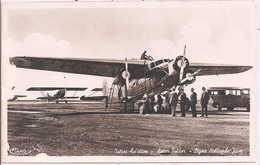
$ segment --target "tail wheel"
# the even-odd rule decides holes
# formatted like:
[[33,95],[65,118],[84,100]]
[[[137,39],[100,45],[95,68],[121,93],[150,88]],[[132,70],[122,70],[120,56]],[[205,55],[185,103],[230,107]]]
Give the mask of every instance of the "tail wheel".
[[250,104],[249,102],[246,106],[247,111],[250,112]]
[[[180,69],[182,65],[183,56],[178,56],[175,60],[173,66],[173,67],[176,71],[180,71]],[[184,61],[185,67],[188,67],[189,66],[189,62],[187,58],[185,57],[184,56]]]

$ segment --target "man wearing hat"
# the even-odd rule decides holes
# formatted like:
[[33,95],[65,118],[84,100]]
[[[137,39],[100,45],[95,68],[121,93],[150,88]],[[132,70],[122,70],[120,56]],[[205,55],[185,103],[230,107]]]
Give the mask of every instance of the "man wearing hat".
[[170,112],[172,116],[176,116],[175,112],[176,114],[176,108],[178,101],[178,95],[175,91],[175,87],[174,86],[169,94],[169,109],[170,107],[169,112]]
[[195,91],[194,93],[194,88],[191,88],[191,92],[192,92],[190,96],[191,103],[191,107],[192,115],[193,117],[197,117],[196,107],[197,101],[197,95]]
[[168,89],[166,93],[163,95],[165,98],[165,105],[166,103],[165,113],[170,113],[170,100],[169,102],[170,98],[170,95],[169,95],[171,91],[171,89]]
[[206,88],[204,86],[202,89],[203,92],[201,96],[201,101],[202,113],[201,117],[204,117],[204,109],[205,111],[205,116],[208,117],[207,111],[207,107],[209,99],[210,99],[209,96],[208,92],[206,92]]
[[186,94],[184,93],[184,89],[182,88],[180,88],[180,92],[179,95],[180,99],[180,103],[181,113],[182,113],[181,117],[185,117],[185,110],[187,98],[186,99]]

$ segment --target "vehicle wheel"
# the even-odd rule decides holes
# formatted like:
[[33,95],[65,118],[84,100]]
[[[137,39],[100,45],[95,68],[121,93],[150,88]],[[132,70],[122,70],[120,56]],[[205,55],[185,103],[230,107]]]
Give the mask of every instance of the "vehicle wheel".
[[250,104],[249,102],[246,106],[247,111],[250,112]]
[[217,102],[216,105],[217,110],[221,110],[223,108],[221,107],[220,106]]
[[232,111],[234,108],[235,107],[227,107],[227,110]]
[[66,105],[68,102],[66,99],[65,101]]
[[58,102],[60,101],[56,100],[56,104],[58,104]]

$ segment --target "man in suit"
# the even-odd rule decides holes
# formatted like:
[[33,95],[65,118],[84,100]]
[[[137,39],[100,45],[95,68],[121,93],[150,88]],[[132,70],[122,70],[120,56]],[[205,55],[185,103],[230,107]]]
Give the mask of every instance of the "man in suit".
[[205,111],[205,116],[208,117],[207,110],[207,108],[208,102],[210,98],[208,92],[206,92],[206,88],[204,86],[202,89],[203,92],[201,96],[201,101],[202,113],[201,117],[204,117],[204,109]]
[[165,95],[163,95],[165,98],[165,102],[166,106],[165,113],[169,113],[170,108],[169,103],[170,96],[169,95],[171,91],[169,88]]
[[182,113],[181,117],[185,117],[185,109],[187,100],[186,95],[184,92],[184,89],[182,88],[180,88],[180,92],[179,95],[180,99],[180,103],[181,113]]
[[197,95],[195,91],[194,93],[194,88],[191,88],[191,92],[192,92],[190,96],[191,104],[192,117],[197,117],[196,107],[197,101]]
[[154,112],[154,101],[155,103],[154,91],[152,91],[149,98],[150,98],[150,109],[151,107],[150,113],[153,112]]
[[178,95],[175,91],[175,87],[174,86],[169,94],[169,104],[170,112],[173,117],[177,115],[175,114],[176,112],[176,108],[178,101]]
[[160,93],[157,95],[157,97],[158,111],[158,113],[161,113],[161,108],[163,100],[163,99]]

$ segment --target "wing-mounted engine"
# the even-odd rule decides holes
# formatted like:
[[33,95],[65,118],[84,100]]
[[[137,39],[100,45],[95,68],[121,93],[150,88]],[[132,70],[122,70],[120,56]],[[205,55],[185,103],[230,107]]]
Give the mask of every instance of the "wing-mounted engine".
[[195,76],[193,71],[189,70],[185,71],[184,75],[184,79],[179,83],[191,84],[195,82],[196,78],[196,76]]
[[127,74],[130,82],[134,77],[134,70],[130,67],[128,67],[128,71],[127,72],[125,67],[121,67],[118,72],[118,76],[114,79],[114,83],[117,84],[124,85],[126,84],[126,80]]

